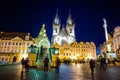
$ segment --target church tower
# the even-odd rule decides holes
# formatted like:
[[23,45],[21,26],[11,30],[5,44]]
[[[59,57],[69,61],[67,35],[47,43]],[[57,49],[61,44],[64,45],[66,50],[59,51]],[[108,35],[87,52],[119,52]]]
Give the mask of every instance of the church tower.
[[57,44],[62,45],[65,43],[67,43],[71,45],[75,40],[76,42],[75,35],[75,31],[74,33],[75,28],[74,30],[75,27],[75,24],[72,19],[72,17],[70,13],[70,12],[69,10],[69,14],[66,24],[66,26],[61,26],[60,20],[58,14],[58,10],[55,17],[55,18],[53,22],[53,33],[51,41],[51,44],[59,43]]
[[66,24],[66,29],[69,35],[71,36],[75,36],[75,31],[74,33],[75,29],[74,31],[75,25],[75,24],[72,18],[70,10],[69,9],[69,14]]
[[53,36],[58,35],[60,30],[60,20],[58,14],[58,9],[57,12],[53,22]]

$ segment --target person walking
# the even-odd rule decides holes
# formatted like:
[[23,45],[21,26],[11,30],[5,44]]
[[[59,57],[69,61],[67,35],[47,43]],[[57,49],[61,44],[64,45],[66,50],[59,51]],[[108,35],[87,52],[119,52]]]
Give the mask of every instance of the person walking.
[[22,69],[22,73],[24,71],[25,67],[25,59],[23,57],[21,61]]
[[91,74],[94,74],[95,62],[92,58],[89,63],[91,71]]
[[49,59],[46,57],[44,60],[44,72],[47,72],[48,70],[49,64],[48,66],[49,62]]
[[100,61],[100,69],[106,70],[106,59],[104,58],[103,57]]
[[61,59],[57,58],[56,65],[56,72],[59,73],[59,72],[60,60]]
[[26,58],[25,61],[25,71],[28,72],[29,70],[29,58]]

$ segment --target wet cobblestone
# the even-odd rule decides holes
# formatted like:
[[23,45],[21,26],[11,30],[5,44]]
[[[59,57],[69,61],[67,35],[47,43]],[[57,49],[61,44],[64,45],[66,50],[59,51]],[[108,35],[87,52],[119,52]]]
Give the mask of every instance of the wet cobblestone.
[[120,66],[108,66],[106,70],[100,70],[99,68],[99,64],[96,65],[94,76],[93,74],[92,76],[90,70],[89,65],[88,63],[82,64],[74,64],[74,63],[69,65],[61,64],[60,66],[60,70],[58,74],[54,68],[53,68],[49,71],[45,73],[43,72],[45,71],[39,71],[34,68],[30,68],[29,72],[28,73],[24,72],[22,74],[21,69],[21,65],[17,64],[18,65],[1,66],[0,67],[0,80],[120,80],[120,73],[119,75],[120,70]]

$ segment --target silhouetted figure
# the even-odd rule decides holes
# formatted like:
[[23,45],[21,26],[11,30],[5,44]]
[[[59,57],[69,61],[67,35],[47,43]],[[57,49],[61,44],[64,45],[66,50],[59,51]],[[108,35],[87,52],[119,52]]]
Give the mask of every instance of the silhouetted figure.
[[56,68],[56,72],[59,73],[59,70],[60,62],[59,58],[57,58],[56,65],[57,65]]
[[49,63],[49,59],[46,57],[44,60],[44,72],[47,72],[48,70]]
[[17,59],[15,55],[13,58],[13,62],[16,62]]
[[115,61],[114,59],[112,62],[114,66],[116,66]]
[[100,69],[106,70],[106,59],[104,58],[103,57],[100,61]]
[[22,73],[25,67],[25,59],[23,57],[21,61],[22,67]]
[[25,69],[27,73],[29,70],[29,58],[26,58],[25,61]]
[[91,74],[94,74],[95,62],[92,58],[89,63],[91,71]]

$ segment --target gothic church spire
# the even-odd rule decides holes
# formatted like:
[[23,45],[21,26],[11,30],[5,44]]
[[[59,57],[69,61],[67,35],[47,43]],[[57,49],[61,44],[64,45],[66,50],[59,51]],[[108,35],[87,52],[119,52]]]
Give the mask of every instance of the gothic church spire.
[[60,20],[58,14],[58,8],[56,14],[53,24],[59,25],[60,24]]
[[73,25],[74,23],[72,19],[71,13],[69,9],[69,15],[67,21],[68,26],[69,25]]

